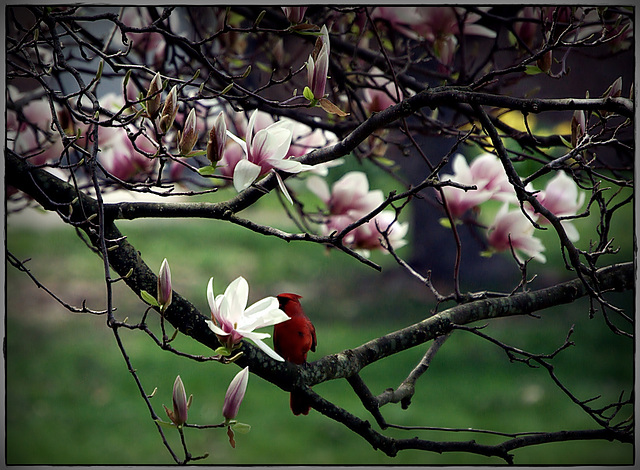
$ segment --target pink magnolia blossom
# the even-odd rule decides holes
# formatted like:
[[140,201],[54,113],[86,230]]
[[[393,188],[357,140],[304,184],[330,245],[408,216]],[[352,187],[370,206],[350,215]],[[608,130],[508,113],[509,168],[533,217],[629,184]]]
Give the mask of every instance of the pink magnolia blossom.
[[[575,181],[564,172],[560,170],[547,184],[545,189],[534,195],[542,205],[557,217],[575,216],[582,207],[585,199],[585,193],[579,190]],[[563,220],[561,223],[569,239],[574,242],[579,240],[580,235],[573,223],[569,220]],[[544,217],[540,215],[537,221],[541,224],[549,224],[549,221]]]
[[363,103],[366,110],[370,113],[378,112],[398,103],[403,97],[402,92],[396,88],[394,82],[386,78],[379,76],[383,73],[378,69],[374,67],[369,71],[372,81],[377,88],[364,88],[364,96],[365,102]]
[[614,98],[620,97],[622,93],[622,76],[620,76],[613,82],[611,86],[607,89],[603,95],[603,98],[609,97]]
[[357,171],[353,171],[346,174],[333,184],[330,192],[325,180],[321,178],[310,178],[308,182],[309,187],[321,200],[327,204],[330,214],[334,216],[346,215],[357,219],[376,208],[383,203],[384,197],[381,190],[369,190],[369,185],[367,177],[365,173]]
[[473,178],[477,182],[479,189],[483,190],[492,191],[491,199],[515,203],[517,199],[513,187],[509,181],[503,166],[499,159],[496,155],[489,153],[483,153],[474,159],[469,168]]
[[303,156],[315,149],[324,147],[337,140],[335,134],[323,132],[320,128],[313,129],[305,124],[296,121],[290,120],[290,128],[292,131],[292,142],[287,155],[288,158]]
[[[533,47],[539,32],[541,28],[540,24],[533,21],[516,21],[513,26],[514,32],[525,45],[531,49]],[[540,20],[541,14],[541,9],[537,6],[527,6],[518,12],[517,18],[524,20]]]
[[408,36],[415,36],[415,33],[411,30],[411,26],[415,25],[422,22],[422,18],[418,13],[416,7],[383,6],[374,8],[371,13],[372,19],[380,19],[388,22],[392,28],[399,31]]
[[[155,67],[159,68],[165,58],[166,42],[160,33],[150,32],[137,33],[129,32],[125,34],[133,43],[133,48],[145,58],[150,56]],[[123,9],[122,22],[129,27],[142,28],[151,24],[152,20],[148,12],[144,9],[133,7],[127,7]]]
[[[233,167],[233,182],[235,189],[239,192],[249,187],[258,177],[267,173],[275,168],[290,173],[298,173],[311,169],[313,167],[288,158],[292,137],[292,133],[289,122],[285,120],[278,121],[262,129],[256,131],[256,121],[259,113],[255,110],[249,121],[244,142],[227,130],[227,135],[240,145],[243,151],[243,155]],[[279,178],[280,187],[285,195],[290,199],[283,182]]]
[[145,173],[151,171],[155,164],[155,160],[139,152],[136,147],[141,150],[153,154],[157,150],[156,146],[147,136],[142,134],[136,137],[134,146],[124,128],[114,128],[109,132],[102,132],[103,138],[99,132],[99,139],[100,151],[99,158],[107,171],[120,180],[128,181],[132,180]]
[[[362,172],[354,171],[346,174],[334,183],[330,192],[326,181],[322,178],[315,176],[310,177],[307,182],[309,189],[313,192],[328,206],[329,214],[322,225],[322,229],[325,234],[338,233],[368,214],[381,205],[385,201],[381,190],[369,190],[369,185],[366,175]],[[376,215],[369,221],[350,231],[344,238],[345,243],[364,252],[366,256],[371,249],[382,249],[380,231],[387,231],[389,241],[395,249],[405,245],[404,237],[408,230],[408,224],[396,222],[394,211],[382,211]]]
[[[496,32],[475,23],[481,18],[479,14],[467,12],[463,7],[440,7],[416,7],[417,12],[424,20],[413,27],[416,32],[434,45],[434,51],[439,61],[445,65],[451,65],[457,48],[458,38],[461,34],[495,38]],[[459,19],[463,19],[461,32]]]
[[[61,137],[58,131],[52,128],[53,121],[50,102],[45,98],[30,101],[22,107],[21,111],[24,121],[20,120],[17,113],[13,109],[8,109],[6,114],[7,144],[19,155],[30,158],[30,162],[35,165],[40,165],[54,159],[60,158],[64,148]],[[13,86],[9,85],[7,91],[9,100],[16,101],[26,97]],[[60,113],[54,104],[54,112]]]
[[542,253],[545,249],[541,241],[533,235],[535,229],[530,220],[524,215],[520,209],[508,211],[508,204],[505,203],[496,215],[493,224],[489,227],[487,240],[492,249],[498,252],[510,251],[512,247],[517,256],[520,260],[519,252],[537,260],[542,263],[546,262],[546,258]]
[[365,250],[365,255],[371,250],[382,248],[383,241],[382,232],[386,232],[388,241],[393,249],[397,249],[407,244],[405,238],[409,227],[408,223],[401,223],[397,221],[395,211],[383,211],[378,214],[368,222],[360,226],[353,231],[353,239],[351,242],[356,249]]
[[458,218],[463,215],[466,211],[479,205],[491,199],[495,191],[486,187],[489,182],[484,166],[480,166],[482,177],[474,175],[465,158],[460,154],[455,154],[452,165],[453,174],[440,174],[440,181],[452,181],[467,186],[471,186],[475,185],[477,189],[466,190],[452,186],[443,186],[442,189],[447,206],[453,218]]
[[177,115],[179,104],[177,98],[177,86],[174,85],[167,96],[158,120],[158,127],[161,132],[166,134],[171,128]]
[[442,65],[446,66],[450,66],[453,64],[458,45],[458,41],[455,35],[449,34],[450,35],[441,36],[435,39],[433,45],[435,56]]
[[587,130],[586,126],[587,126],[585,115],[583,110],[576,110],[572,116],[571,125],[571,143],[574,148],[579,144],[582,139],[586,134]]
[[[496,38],[496,32],[475,23],[482,17],[478,14],[468,12],[462,7],[439,6],[437,7],[377,7],[372,13],[372,17],[384,19],[396,30],[414,39],[424,38],[434,46],[434,52],[440,63],[451,66],[457,48],[458,38],[461,34]],[[459,19],[461,19],[463,24],[462,31],[460,30]],[[482,10],[488,10],[484,6]]]
[[[119,179],[126,181],[134,180],[141,175],[150,172],[155,165],[155,159],[149,157],[142,152],[152,155],[157,151],[157,144],[148,136],[149,130],[138,134],[138,130],[131,125],[126,128],[120,127],[98,127],[98,143],[100,151],[98,157],[107,172]],[[111,92],[100,99],[101,107],[118,112],[124,106],[122,97]],[[135,147],[130,138],[127,131],[136,134]]]
[[[453,34],[457,36],[461,34],[492,38],[496,38],[496,32],[486,27],[475,23],[482,18],[479,14],[468,12],[462,7],[418,7],[417,10],[422,17],[424,21],[418,29],[425,38],[433,42],[436,38]],[[462,31],[460,30],[459,19],[463,19],[463,27]],[[489,8],[484,7],[481,10],[487,11]]]

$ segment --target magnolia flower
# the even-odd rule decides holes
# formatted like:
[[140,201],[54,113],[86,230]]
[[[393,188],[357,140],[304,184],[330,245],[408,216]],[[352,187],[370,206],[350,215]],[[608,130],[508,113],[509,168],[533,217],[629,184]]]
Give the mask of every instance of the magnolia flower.
[[455,35],[451,34],[447,34],[436,38],[433,45],[435,56],[442,65],[449,66],[453,64],[458,45],[458,41]]
[[238,373],[236,375],[232,380],[226,392],[222,412],[226,422],[235,419],[238,413],[240,405],[244,397],[248,383],[249,373],[249,367],[247,366]]
[[455,154],[452,165],[453,169],[453,174],[442,174],[439,180],[444,181],[450,180],[466,186],[477,186],[476,190],[467,190],[450,186],[443,186],[441,189],[445,199],[448,208],[453,218],[458,218],[463,215],[466,211],[490,199],[493,195],[494,191],[486,188],[489,181],[484,177],[474,175],[465,158],[460,154]]
[[500,160],[496,155],[489,153],[483,153],[474,159],[469,168],[473,178],[480,189],[492,192],[491,199],[507,202],[516,202],[516,196],[513,187],[509,181],[503,166]]
[[192,396],[187,400],[185,389],[183,384],[179,375],[178,375],[175,380],[173,388],[173,411],[168,409],[167,407],[163,405],[168,416],[173,423],[177,426],[181,426],[186,423],[187,420],[188,410],[191,404]]
[[370,212],[383,203],[384,197],[381,190],[369,190],[369,185],[367,177],[365,173],[357,171],[353,171],[346,174],[333,184],[330,192],[327,184],[324,179],[317,177],[310,177],[307,184],[310,190],[320,198],[328,207],[330,214],[335,215],[346,215],[356,219]]
[[357,228],[353,231],[353,238],[352,243],[355,248],[363,251],[366,256],[370,250],[381,248],[382,233],[386,232],[387,240],[393,249],[397,249],[407,244],[404,238],[408,231],[409,223],[401,223],[396,220],[396,215],[394,211],[382,211],[368,222]]
[[137,149],[153,154],[157,151],[156,144],[143,134],[138,135],[135,140],[135,148],[125,128],[100,128],[98,139],[100,150],[99,158],[106,170],[112,175],[121,180],[131,180],[139,175],[150,171],[155,164],[155,160],[139,152]]
[[282,9],[285,15],[289,21],[293,24],[298,24],[302,22],[306,11],[308,7],[284,7],[283,5]]
[[540,20],[541,11],[539,6],[527,6],[518,12],[516,21],[513,26],[514,33],[529,49],[533,48],[538,32],[541,29],[539,23],[533,20]]
[[207,142],[206,153],[207,158],[213,166],[222,159],[224,155],[227,135],[227,131],[226,122],[222,110],[215,119],[211,130],[209,133],[209,138]]
[[535,229],[530,220],[518,209],[508,211],[508,204],[505,203],[496,215],[495,220],[488,230],[488,242],[492,249],[498,252],[506,251],[512,248],[517,256],[519,251],[535,259],[542,263],[546,262],[546,258],[542,253],[545,249],[540,239],[533,236]]
[[195,107],[189,113],[185,122],[182,134],[179,141],[179,151],[181,155],[188,155],[191,151],[196,143],[198,139],[197,120],[195,112]]
[[[304,155],[317,148],[321,148],[331,144],[337,140],[335,134],[326,131],[324,132],[318,128],[313,129],[305,124],[285,118],[290,123],[289,125],[292,132],[292,142],[286,157],[299,157]],[[312,169],[316,170],[319,165],[315,165]]]
[[170,267],[166,258],[162,262],[157,281],[157,299],[159,306],[160,304],[161,311],[166,311],[172,301],[172,287]]
[[[159,67],[165,58],[166,42],[161,33],[149,32],[140,32],[142,33],[127,32],[126,35],[133,43],[133,48],[146,59],[147,54],[151,56],[154,66]],[[122,22],[128,26],[138,28],[143,28],[149,26],[153,21],[146,8],[132,8],[128,7],[123,9]],[[173,18],[169,18],[170,23]]]
[[310,98],[318,100],[324,97],[328,71],[330,48],[330,42],[327,28],[324,25],[321,29],[321,35],[317,40],[314,49],[307,62],[307,83],[312,95]]
[[267,297],[246,308],[249,288],[247,281],[243,277],[239,277],[228,286],[223,295],[214,296],[213,287],[213,277],[209,281],[207,289],[207,296],[212,315],[212,320],[206,320],[209,327],[226,347],[229,352],[239,343],[242,338],[247,338],[251,340],[268,355],[277,360],[281,361],[285,360],[261,340],[271,337],[266,333],[258,333],[253,330],[280,323],[289,319],[287,315],[279,309],[279,301],[274,297]]
[[[20,108],[25,121],[20,120],[17,113],[12,109],[7,110],[6,117],[7,145],[13,145],[12,149],[21,156],[30,158],[30,164],[40,165],[52,159],[60,158],[64,148],[60,134],[57,130],[52,130],[52,114],[50,102],[45,98],[30,101]],[[8,103],[26,99],[25,95],[19,92],[16,87],[9,85],[7,89],[7,99]],[[54,103],[54,112],[59,113]]]
[[[236,164],[233,170],[233,182],[235,189],[239,192],[247,188],[260,176],[265,174],[275,168],[290,173],[299,173],[310,169],[313,167],[287,158],[292,138],[292,133],[288,121],[281,120],[255,132],[255,125],[258,114],[256,110],[250,118],[244,142],[227,130],[227,134],[242,147],[244,154]],[[279,186],[285,195],[291,201],[283,181],[277,173]]]
[[[544,190],[539,192],[535,196],[542,205],[557,217],[575,216],[584,203],[585,197],[585,193],[579,190],[575,181],[564,172],[560,171],[557,175],[548,182]],[[580,234],[570,220],[563,220],[561,222],[569,239],[574,242],[579,240]],[[544,217],[540,215],[538,221],[540,224],[549,224],[549,221]]]
[[[439,36],[440,38],[452,35],[458,36],[461,34],[479,36],[490,38],[496,38],[496,32],[478,24],[474,24],[482,17],[478,14],[469,12],[463,7],[456,7],[441,6],[437,7],[417,7],[416,11],[422,18],[422,22],[414,26],[415,30],[433,44]],[[463,19],[462,32],[460,29],[459,19]],[[489,9],[484,7],[479,10],[485,11]]]
[[[332,185],[331,192],[324,179],[316,176],[310,177],[307,182],[309,189],[317,195],[328,207],[329,213],[322,226],[324,233],[328,234],[341,231],[368,214],[381,205],[385,201],[381,190],[369,190],[369,184],[365,173],[354,171],[346,174]],[[395,249],[407,244],[403,239],[408,230],[408,224],[397,223],[394,211],[382,211],[367,222],[350,231],[344,238],[344,242],[368,254],[369,250],[382,248],[381,241],[381,232],[387,232],[389,241]]]
[[412,31],[412,26],[422,22],[422,18],[418,13],[416,7],[408,7],[389,6],[385,7],[376,7],[371,11],[371,19],[380,19],[388,22],[391,27],[410,37],[416,37],[415,32]]
[[364,88],[364,97],[365,101],[363,104],[366,110],[370,113],[379,112],[395,104],[401,100],[403,96],[401,91],[397,88],[394,82],[384,77],[380,76],[382,72],[378,69],[374,67],[369,71],[373,82],[377,88]]

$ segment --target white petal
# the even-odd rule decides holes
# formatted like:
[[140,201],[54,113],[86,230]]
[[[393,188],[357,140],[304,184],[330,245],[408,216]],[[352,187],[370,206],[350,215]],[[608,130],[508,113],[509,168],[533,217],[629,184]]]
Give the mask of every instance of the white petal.
[[239,138],[229,131],[227,129],[226,134],[226,135],[240,145],[243,150],[246,155],[247,153],[247,145],[245,141]]
[[250,339],[264,352],[272,358],[276,360],[284,362],[284,358],[283,358],[269,347],[266,343],[265,343],[261,340],[262,339],[250,337],[254,335],[255,334],[250,334],[250,336],[246,336]]
[[239,192],[249,187],[258,177],[261,171],[261,167],[253,163],[246,159],[241,159],[236,165],[233,175],[233,180],[234,188]]
[[279,307],[279,303],[276,297],[270,296],[256,302],[249,307],[245,311],[245,315],[250,316],[259,315],[262,311],[266,311],[271,310]]
[[464,24],[463,29],[465,35],[473,35],[485,37],[490,38],[496,38],[496,32],[486,27],[480,25],[474,24]]
[[279,173],[275,172],[275,175],[280,189],[285,197],[291,205],[293,205],[293,201],[286,187],[282,178]]
[[303,171],[308,171],[314,168],[313,166],[304,164],[298,161],[289,159],[276,159],[270,158],[266,160],[270,164],[275,168],[290,173],[299,173]]
[[254,129],[256,120],[258,114],[258,110],[256,109],[250,117],[246,132],[245,138],[247,146],[250,147],[252,146]]
[[226,290],[220,306],[220,314],[223,319],[234,325],[241,321],[247,304],[249,287],[247,281],[242,277],[238,277],[228,286]]
[[256,303],[245,312],[245,317],[243,321],[242,329],[251,331],[268,326],[274,325],[290,319],[283,311],[278,308],[278,302],[272,303],[271,300],[276,298],[270,297]]
[[254,340],[257,339],[264,339],[269,338],[272,336],[271,335],[267,333],[263,333],[252,331],[244,330],[238,329],[240,330],[235,330],[244,338],[246,338]]
[[215,296],[213,290],[213,277],[211,277],[208,283],[207,288],[207,297],[210,308],[212,312],[215,307]]
[[275,128],[269,128],[258,131],[248,148],[250,160],[256,163],[268,159],[283,159],[287,154],[291,144],[292,135],[291,131],[284,126],[280,126]]
[[330,198],[330,194],[329,187],[324,178],[318,176],[312,175],[307,180],[307,185],[308,189],[321,199],[323,202],[327,203]]
[[209,320],[205,320],[205,321],[210,329],[216,334],[226,336],[230,333],[225,332],[216,325],[213,321]]
[[578,231],[573,223],[569,221],[561,221],[561,223],[565,231],[567,236],[571,242],[575,242],[579,240],[580,239],[580,235]]

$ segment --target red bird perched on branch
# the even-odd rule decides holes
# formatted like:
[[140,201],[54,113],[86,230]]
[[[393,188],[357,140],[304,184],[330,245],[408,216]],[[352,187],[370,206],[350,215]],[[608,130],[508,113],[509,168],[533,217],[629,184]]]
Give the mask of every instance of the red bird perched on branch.
[[[277,296],[281,308],[291,319],[274,325],[273,343],[275,351],[286,360],[296,364],[305,364],[308,351],[315,351],[317,343],[315,327],[305,314],[299,300],[301,296],[289,293],[284,293]],[[295,415],[303,414],[307,416],[310,406],[304,396],[292,392],[290,398],[290,407]]]

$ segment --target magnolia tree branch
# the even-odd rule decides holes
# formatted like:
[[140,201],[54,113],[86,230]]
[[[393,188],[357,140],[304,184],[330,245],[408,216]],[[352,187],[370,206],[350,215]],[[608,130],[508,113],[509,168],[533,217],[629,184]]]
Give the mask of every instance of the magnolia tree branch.
[[[523,98],[508,92],[509,80],[522,81],[527,73],[545,73],[549,80],[565,79],[572,50],[593,50],[625,40],[631,16],[623,10],[592,9],[579,16],[580,9],[553,10],[551,17],[541,8],[534,16],[503,17],[498,9],[426,7],[421,12],[453,15],[437,24],[451,31],[407,30],[417,18],[404,18],[370,7],[313,7],[310,11],[317,25],[290,16],[285,10],[244,7],[202,10],[202,16],[178,7],[135,9],[135,18],[125,18],[130,6],[115,12],[86,12],[83,7],[41,8],[10,9],[12,34],[8,34],[8,144],[5,150],[6,180],[25,206],[38,205],[59,215],[103,260],[108,309],[98,312],[66,303],[29,272],[26,262],[7,252],[7,260],[70,312],[103,314],[168,451],[178,464],[204,458],[191,456],[179,425],[185,457],[181,459],[168,443],[142,381],[121,340],[119,329],[141,330],[162,350],[197,361],[234,362],[282,389],[304,395],[315,410],[340,423],[389,456],[408,449],[496,456],[513,464],[512,450],[541,443],[596,439],[633,442],[632,420],[619,422],[618,414],[632,405],[632,397],[595,409],[591,400],[581,400],[556,376],[551,360],[573,343],[569,339],[551,355],[533,354],[490,337],[476,323],[507,317],[542,314],[545,309],[589,297],[592,315],[598,305],[611,331],[631,336],[609,318],[610,311],[631,325],[634,319],[609,301],[610,294],[634,288],[635,272],[633,262],[602,266],[601,257],[615,252],[610,232],[613,215],[633,202],[632,164],[624,158],[633,154],[634,144],[628,133],[635,115],[633,100],[622,97],[618,81],[599,97]],[[423,310],[423,320],[348,349],[299,365],[275,360],[246,340],[239,343],[232,358],[219,353],[225,346],[206,321],[212,318],[175,291],[168,307],[149,302],[166,295],[157,276],[117,226],[119,220],[208,218],[232,223],[260,235],[330,246],[377,270],[382,270],[362,249],[383,249],[436,298],[436,308]],[[474,440],[439,442],[416,437],[405,439],[385,435],[386,429],[462,431],[458,429],[400,426],[386,422],[383,406],[398,403],[408,409],[436,353],[447,350],[449,336],[470,332],[502,349],[510,360],[544,367],[554,384],[601,428],[578,431],[506,433],[474,429],[464,431],[504,437],[503,443],[487,445]],[[527,273],[531,259],[521,259],[509,232],[507,247],[494,248],[511,254],[523,278],[511,293],[461,292],[465,258],[471,245],[464,240],[461,222],[474,234],[496,230],[477,217],[480,203],[455,208],[456,197],[481,195],[491,181],[460,165],[466,147],[490,153],[508,182],[532,233],[548,221],[559,244],[556,254],[578,278],[531,291]],[[439,293],[431,279],[431,270],[424,277],[395,251],[393,239],[407,217],[420,203],[436,209],[448,231],[456,247],[452,293]],[[312,164],[318,172],[345,159],[385,172],[397,185],[386,193],[369,189],[367,177],[347,187],[316,190],[323,204],[315,212],[292,180]],[[363,369],[410,348],[429,347],[398,388],[372,392],[360,374]],[[577,190],[591,193],[585,208],[557,215],[531,186],[554,174],[565,176]],[[239,214],[274,192],[298,230],[289,232],[245,218]],[[344,378],[381,431],[365,420],[327,400],[311,386]],[[137,324],[115,317],[112,284],[123,282],[149,306]],[[295,156],[277,154],[293,148],[293,131],[282,132],[289,121],[323,133],[325,144],[313,143]],[[600,216],[589,249],[580,249],[566,225],[597,210]],[[541,137],[533,115],[572,113],[571,132]],[[166,325],[213,350],[210,356],[189,355],[172,346]],[[163,202],[105,202],[104,194],[116,188],[163,196]],[[222,202],[176,202],[174,197],[205,196],[231,185],[238,193]],[[340,190],[353,200],[360,198],[367,209],[335,214]],[[104,82],[118,85],[123,103],[114,104],[112,96],[99,93]],[[41,99],[51,119],[35,119],[28,106]],[[514,111],[523,119],[524,131],[502,118],[503,111]],[[126,171],[108,161],[126,146]],[[542,43],[535,44],[519,26],[538,27]],[[366,243],[354,244],[355,233],[366,228],[373,234]],[[255,127],[257,111],[280,123]],[[229,155],[229,143],[242,151],[244,168]],[[38,89],[28,94],[14,86],[26,78]],[[187,34],[173,20],[179,16],[194,29]],[[326,221],[349,214],[348,222],[334,227]],[[162,334],[157,335],[148,324],[158,318]],[[107,25],[107,37],[100,37],[93,27]],[[430,148],[434,138],[441,139],[444,150]],[[381,226],[382,215],[390,215],[393,224]],[[391,158],[392,150],[416,159]],[[516,39],[507,49],[504,32]],[[485,37],[475,45],[468,39],[477,34]],[[224,428],[225,423],[190,427]],[[375,91],[382,106],[366,96]],[[25,136],[35,138],[31,148],[24,143]],[[457,304],[437,313],[449,300]],[[286,55],[285,41],[296,50]],[[470,50],[487,51],[474,58]],[[450,165],[456,174],[444,178]]]

